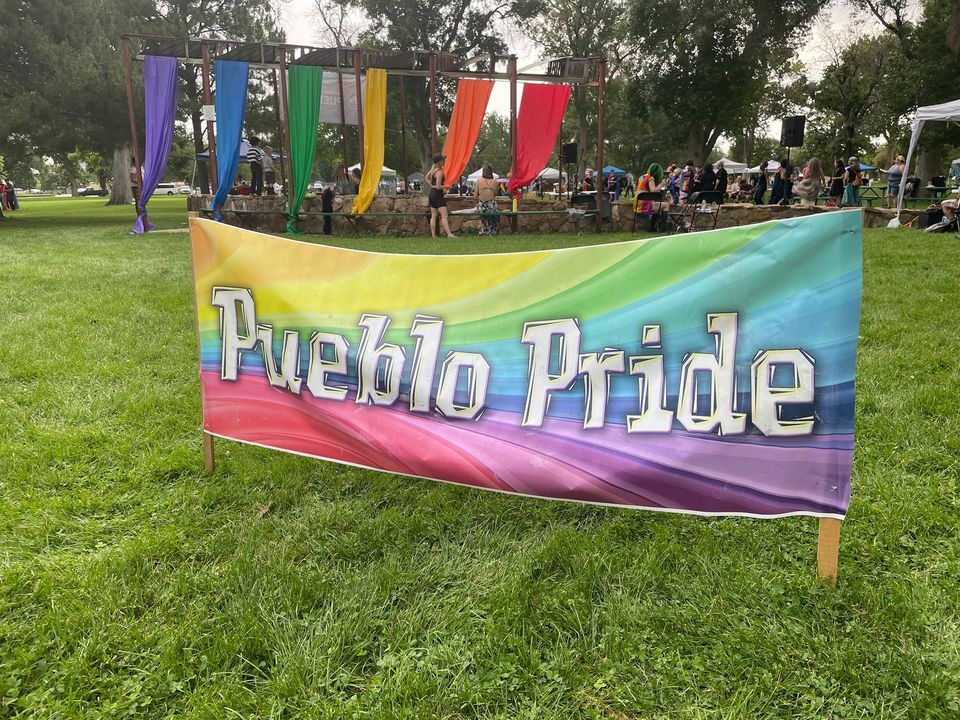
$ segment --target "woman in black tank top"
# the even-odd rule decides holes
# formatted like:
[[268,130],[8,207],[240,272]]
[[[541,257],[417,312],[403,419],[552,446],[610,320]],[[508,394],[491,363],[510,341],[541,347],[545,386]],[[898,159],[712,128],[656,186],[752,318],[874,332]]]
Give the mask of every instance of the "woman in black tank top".
[[430,187],[428,198],[431,216],[430,224],[431,236],[436,238],[437,230],[437,221],[439,217],[441,226],[449,239],[457,237],[450,230],[448,219],[448,212],[444,195],[444,184],[445,176],[443,170],[445,158],[442,154],[438,154],[433,157],[434,162],[427,174],[426,179]]

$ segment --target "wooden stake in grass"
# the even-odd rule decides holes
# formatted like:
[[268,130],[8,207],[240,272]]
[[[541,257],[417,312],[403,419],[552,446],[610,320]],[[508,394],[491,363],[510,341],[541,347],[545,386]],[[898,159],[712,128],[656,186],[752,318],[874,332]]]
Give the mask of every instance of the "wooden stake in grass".
[[838,570],[838,561],[841,521],[834,518],[819,518],[819,532],[817,558],[817,567],[818,577],[832,587],[836,585]]

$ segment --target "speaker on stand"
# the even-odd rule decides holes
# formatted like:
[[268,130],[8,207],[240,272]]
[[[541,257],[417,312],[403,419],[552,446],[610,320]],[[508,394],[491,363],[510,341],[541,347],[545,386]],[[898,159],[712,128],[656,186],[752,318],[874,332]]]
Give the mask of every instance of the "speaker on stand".
[[799,115],[784,117],[782,120],[780,146],[788,149],[787,159],[789,163],[790,155],[790,148],[801,147],[803,144],[805,128],[806,116]]

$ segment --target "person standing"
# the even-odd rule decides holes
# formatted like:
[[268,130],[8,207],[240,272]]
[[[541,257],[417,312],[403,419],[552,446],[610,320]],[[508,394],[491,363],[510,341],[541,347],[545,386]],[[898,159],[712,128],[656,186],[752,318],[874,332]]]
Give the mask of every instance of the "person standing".
[[264,180],[265,190],[267,195],[275,195],[276,172],[274,162],[272,157],[273,153],[272,147],[265,146],[262,152],[262,156],[264,175]]
[[768,204],[773,205],[781,204],[785,197],[785,181],[784,177],[787,170],[786,163],[786,159],[781,159],[778,168],[774,174],[771,191],[771,195]]
[[670,173],[667,184],[667,189],[670,196],[671,202],[674,205],[679,205],[680,199],[681,169],[677,166],[671,166],[672,170]]
[[811,158],[808,163],[805,170],[803,179],[796,183],[794,191],[800,198],[802,205],[815,205],[818,198],[823,187],[823,174],[821,164],[818,158]]
[[765,196],[767,189],[768,178],[767,177],[768,161],[763,161],[759,167],[759,175],[753,196],[753,201],[755,205],[760,205],[764,204]]
[[900,186],[905,170],[905,165],[904,156],[897,154],[895,162],[888,171],[888,178],[886,198],[888,207],[896,207],[899,194]]
[[482,169],[482,177],[477,180],[474,190],[474,196],[478,199],[477,212],[480,213],[482,226],[481,235],[496,236],[499,230],[499,220],[496,196],[499,185],[493,176],[492,166],[484,165]]
[[844,192],[843,180],[844,178],[845,168],[841,160],[837,159],[834,164],[828,191],[828,206],[839,207],[842,201],[842,197]]
[[713,165],[706,161],[702,169],[699,182],[696,188],[698,192],[715,192],[717,185],[717,178],[714,172]]
[[694,191],[695,173],[695,168],[692,160],[688,160],[681,175],[680,192],[680,201],[685,204],[689,203],[690,197]]
[[848,207],[860,206],[859,188],[862,183],[862,175],[858,160],[855,156],[851,156],[848,160],[848,165],[843,176],[844,190],[841,206]]
[[720,192],[722,198],[721,203],[726,199],[726,194],[728,183],[728,174],[722,160],[717,162],[715,176],[716,174],[716,191]]
[[436,238],[437,220],[439,219],[442,228],[448,238],[457,238],[450,230],[448,218],[448,211],[444,195],[445,185],[445,179],[443,168],[446,159],[444,155],[438,154],[433,157],[433,163],[426,176],[430,191],[428,197],[428,203],[431,215],[430,222],[431,237]]
[[251,194],[258,196],[262,194],[264,178],[263,172],[264,168],[263,161],[263,153],[259,146],[260,140],[258,137],[254,136],[249,139],[250,148],[247,150],[246,159],[250,166],[251,174]]

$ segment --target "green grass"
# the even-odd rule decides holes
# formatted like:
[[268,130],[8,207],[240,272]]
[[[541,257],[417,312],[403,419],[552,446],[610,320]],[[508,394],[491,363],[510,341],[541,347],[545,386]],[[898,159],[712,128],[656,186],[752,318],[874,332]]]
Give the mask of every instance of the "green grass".
[[[202,474],[200,415],[187,236],[181,232],[130,237],[131,208],[108,208],[93,200],[29,201],[0,226],[0,595],[0,718],[131,717],[442,718],[960,718],[960,358],[960,243],[951,236],[880,230],[865,235],[865,288],[857,404],[858,432],[852,503],[841,541],[840,585],[832,591],[815,580],[816,522],[808,517],[777,520],[709,519],[533,500],[364,471],[218,440],[216,474]],[[517,249],[612,239],[553,235],[457,243],[465,248]],[[183,224],[184,198],[157,198],[152,215],[162,228]],[[364,248],[432,250],[429,239],[363,239],[343,241]]]

